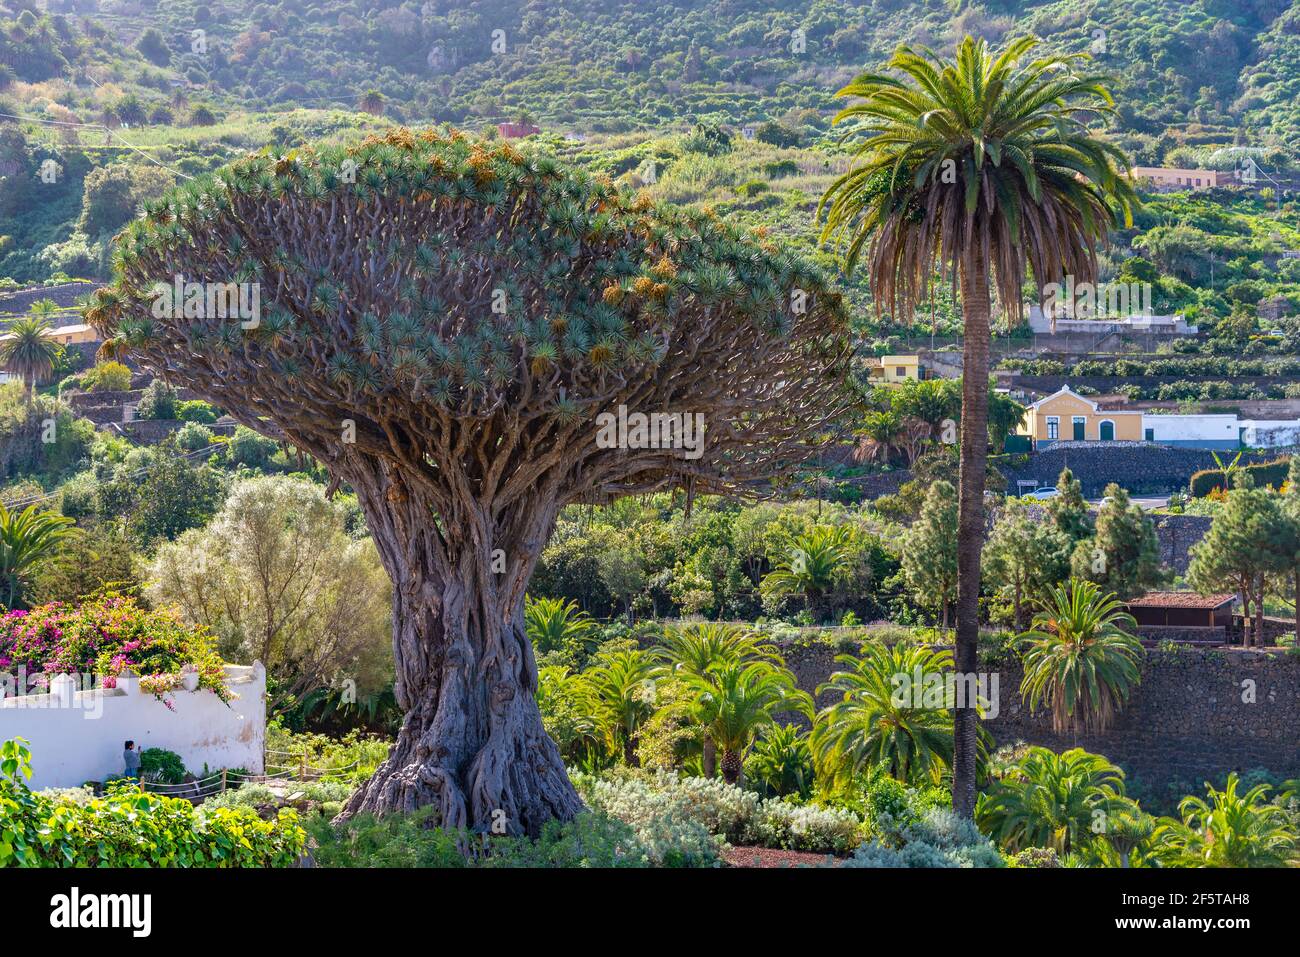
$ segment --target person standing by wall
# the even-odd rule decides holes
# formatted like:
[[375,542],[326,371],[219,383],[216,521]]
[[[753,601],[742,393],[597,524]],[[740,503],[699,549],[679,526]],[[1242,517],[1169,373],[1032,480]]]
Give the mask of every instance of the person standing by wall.
[[125,766],[125,777],[138,781],[141,772],[139,772],[141,761],[140,753],[133,740],[125,741],[123,757]]

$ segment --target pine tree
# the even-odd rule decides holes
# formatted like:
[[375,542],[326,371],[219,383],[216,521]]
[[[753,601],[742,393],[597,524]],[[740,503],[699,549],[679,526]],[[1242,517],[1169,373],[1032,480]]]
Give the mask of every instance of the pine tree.
[[1096,582],[1104,592],[1113,592],[1120,598],[1132,597],[1159,583],[1163,577],[1160,566],[1159,543],[1152,523],[1140,507],[1130,502],[1127,492],[1115,483],[1110,483],[1104,492],[1110,500],[1101,506],[1096,522],[1095,535],[1076,544],[1071,560],[1073,576]]
[[1069,576],[1072,541],[1055,524],[1033,520],[1023,502],[1009,498],[1006,507],[995,524],[983,554],[984,572],[989,583],[997,588],[1000,595],[1012,605],[1015,627],[1018,632],[1026,632],[1030,623],[1030,600]]
[[1078,542],[1093,535],[1093,523],[1087,503],[1082,493],[1081,484],[1074,476],[1069,468],[1064,468],[1058,477],[1057,488],[1060,495],[1047,501],[1047,510],[1057,528],[1069,537],[1071,541]]
[[914,599],[920,606],[938,611],[943,629],[948,629],[950,607],[956,598],[957,578],[957,536],[958,504],[955,489],[951,483],[940,480],[930,486],[916,522],[912,525],[904,541],[902,559],[902,575]]

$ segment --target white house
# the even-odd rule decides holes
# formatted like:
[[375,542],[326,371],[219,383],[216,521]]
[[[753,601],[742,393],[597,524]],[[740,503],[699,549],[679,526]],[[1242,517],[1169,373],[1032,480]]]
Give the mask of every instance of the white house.
[[1218,450],[1239,448],[1242,440],[1239,420],[1235,414],[1154,414],[1144,413],[1142,419],[1144,440],[1164,445]]
[[1247,446],[1258,448],[1273,448],[1293,446],[1300,446],[1300,420],[1240,420],[1241,440]]
[[78,691],[73,677],[61,674],[50,681],[50,693],[0,698],[0,740],[24,737],[32,752],[32,788],[71,787],[124,774],[123,742],[133,740],[143,750],[153,747],[176,751],[189,771],[202,775],[205,766],[212,771],[241,767],[251,773],[263,773],[266,706],[266,674],[260,661],[249,667],[225,665],[226,684],[234,696],[228,705],[209,690],[169,692],[170,708],[153,695],[141,690],[135,677],[120,675],[115,688]]
[[1148,333],[1171,335],[1194,335],[1199,331],[1197,326],[1189,325],[1181,314],[1167,315],[1129,315],[1119,314],[1096,318],[1073,319],[1065,310],[1058,311],[1054,326],[1052,317],[1045,312],[1040,304],[1030,303],[1028,309],[1028,320],[1031,331],[1037,334],[1058,334],[1081,333],[1095,334],[1119,332]]

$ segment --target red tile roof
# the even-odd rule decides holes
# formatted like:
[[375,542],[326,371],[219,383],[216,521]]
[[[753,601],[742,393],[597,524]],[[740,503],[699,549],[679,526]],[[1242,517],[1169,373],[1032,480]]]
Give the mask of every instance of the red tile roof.
[[1168,607],[1202,609],[1210,610],[1219,608],[1235,600],[1236,596],[1230,593],[1203,595],[1192,592],[1149,592],[1144,595],[1125,602],[1130,607]]

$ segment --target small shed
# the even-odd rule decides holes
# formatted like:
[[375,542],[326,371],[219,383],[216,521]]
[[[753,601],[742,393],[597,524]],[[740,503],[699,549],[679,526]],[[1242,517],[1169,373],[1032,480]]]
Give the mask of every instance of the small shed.
[[1236,596],[1230,593],[1203,595],[1193,592],[1149,592],[1126,603],[1128,612],[1132,615],[1139,626],[1198,628],[1224,627],[1230,630],[1233,622],[1232,609]]

